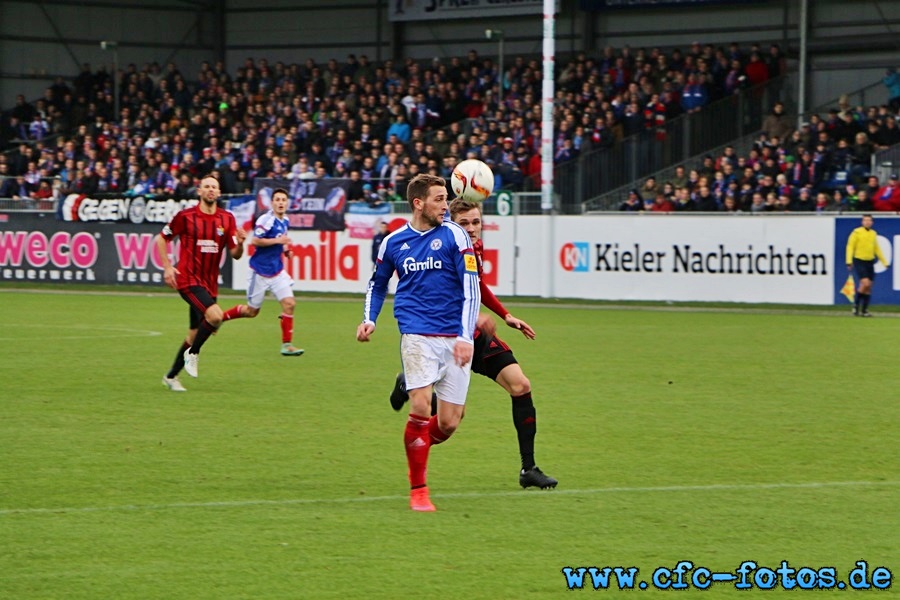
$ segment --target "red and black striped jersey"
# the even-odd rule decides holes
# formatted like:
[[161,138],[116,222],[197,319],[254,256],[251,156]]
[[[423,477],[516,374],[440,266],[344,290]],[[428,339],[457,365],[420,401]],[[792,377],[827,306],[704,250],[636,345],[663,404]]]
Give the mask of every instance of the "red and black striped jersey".
[[232,248],[236,246],[236,222],[232,213],[219,208],[212,214],[203,213],[198,206],[180,210],[162,230],[162,235],[168,242],[178,236],[180,245],[179,257],[175,266],[178,271],[176,278],[178,290],[197,285],[205,288],[213,297],[217,296],[218,283],[222,254],[225,248]]

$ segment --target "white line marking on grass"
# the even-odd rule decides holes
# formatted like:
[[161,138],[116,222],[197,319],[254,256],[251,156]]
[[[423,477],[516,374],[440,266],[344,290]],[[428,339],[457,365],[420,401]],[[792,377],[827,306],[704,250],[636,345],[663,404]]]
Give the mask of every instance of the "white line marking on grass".
[[[490,492],[468,492],[431,494],[433,499],[450,499],[510,497],[520,498],[549,497],[561,495],[583,495],[633,493],[658,493],[724,491],[745,491],[779,489],[816,489],[825,488],[893,486],[900,485],[900,481],[839,481],[835,482],[732,484],[643,487],[621,487],[586,489],[569,489],[527,492],[523,490]],[[389,495],[385,496],[360,496],[340,498],[315,498],[272,500],[244,500],[209,502],[192,502],[157,504],[80,507],[0,509],[0,515],[82,513],[124,511],[152,511],[199,508],[239,508],[264,506],[319,505],[408,500],[407,495]]]
[[[163,332],[156,331],[107,326],[65,325],[17,323],[6,323],[1,325],[4,329],[11,328],[38,328],[51,329],[55,331],[68,329],[84,331],[85,335],[53,335],[52,340],[92,339],[136,337],[149,337],[160,336]],[[20,341],[21,337],[6,336],[0,337],[0,341]]]

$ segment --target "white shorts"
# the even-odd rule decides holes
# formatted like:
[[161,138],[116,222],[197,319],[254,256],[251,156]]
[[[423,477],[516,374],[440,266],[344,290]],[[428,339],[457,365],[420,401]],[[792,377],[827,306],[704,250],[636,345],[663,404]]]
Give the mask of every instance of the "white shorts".
[[401,354],[407,389],[415,389],[425,387],[432,384],[439,400],[458,405],[465,405],[471,372],[471,361],[463,367],[456,365],[453,352],[453,348],[457,341],[455,337],[426,336],[413,334],[401,334]]
[[259,309],[262,305],[266,292],[271,291],[275,298],[280,301],[285,298],[293,296],[293,280],[284,270],[272,277],[266,277],[258,274],[251,269],[248,279],[247,294],[247,301],[248,305],[254,308]]

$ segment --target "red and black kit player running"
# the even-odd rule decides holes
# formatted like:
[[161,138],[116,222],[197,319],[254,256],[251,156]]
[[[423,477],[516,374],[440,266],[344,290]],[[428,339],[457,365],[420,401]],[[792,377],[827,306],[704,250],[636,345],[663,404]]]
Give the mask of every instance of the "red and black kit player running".
[[[523,372],[509,346],[494,334],[495,328],[493,319],[488,315],[480,315],[474,341],[474,354],[472,364],[472,371],[492,379],[509,393],[512,401],[512,413],[517,435],[522,467],[519,476],[519,483],[523,488],[538,487],[542,489],[554,488],[559,484],[557,480],[545,474],[536,466],[534,456],[534,442],[536,434],[536,412],[533,402],[530,382]],[[472,240],[477,260],[482,304],[503,319],[509,327],[520,330],[527,339],[535,339],[535,333],[531,326],[512,315],[484,282],[481,276],[483,272],[482,214],[480,204],[457,198],[450,203],[451,218],[466,230]],[[408,399],[405,387],[405,375],[399,373],[389,400],[394,410],[399,411]]]
[[[239,259],[243,254],[246,232],[237,228],[234,217],[230,212],[218,208],[217,203],[220,193],[218,180],[211,176],[202,178],[199,189],[200,201],[198,205],[183,210],[176,214],[157,237],[155,242],[163,264],[165,283],[178,291],[190,307],[189,331],[178,352],[170,371],[163,377],[163,384],[173,391],[186,391],[177,376],[183,367],[191,377],[198,377],[198,360],[201,347],[223,322],[223,311],[217,303],[218,282],[222,254],[226,246],[232,258]],[[167,251],[167,243],[178,237],[180,244],[178,263],[173,267]]]

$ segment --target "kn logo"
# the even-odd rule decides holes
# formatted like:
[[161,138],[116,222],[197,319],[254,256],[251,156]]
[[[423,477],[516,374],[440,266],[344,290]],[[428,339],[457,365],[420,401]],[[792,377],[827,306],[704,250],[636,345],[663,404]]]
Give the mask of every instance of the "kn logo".
[[587,272],[589,269],[589,252],[590,246],[588,242],[569,242],[561,246],[559,256],[559,260],[562,267],[565,271],[574,272]]

